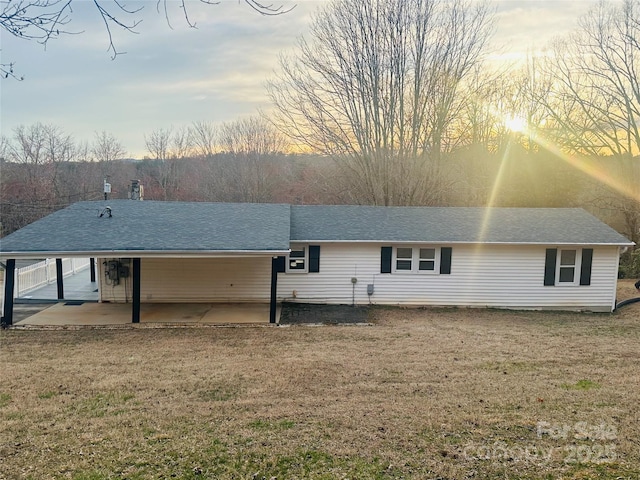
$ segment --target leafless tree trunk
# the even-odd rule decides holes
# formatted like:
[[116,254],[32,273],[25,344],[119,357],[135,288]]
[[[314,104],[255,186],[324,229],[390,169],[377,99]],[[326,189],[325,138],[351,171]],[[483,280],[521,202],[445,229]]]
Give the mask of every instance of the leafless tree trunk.
[[112,192],[109,198],[117,198],[125,193],[124,188],[115,181],[121,172],[115,167],[120,166],[115,162],[126,157],[126,152],[122,144],[116,139],[114,135],[105,131],[95,133],[94,139],[91,147],[91,151],[94,161],[98,162],[101,168],[103,178],[112,184]]
[[584,169],[595,173],[584,202],[608,212],[607,216],[622,219],[619,227],[632,239],[638,242],[640,219],[640,91],[640,4],[635,0],[624,0],[619,3],[601,2],[585,16],[580,19],[578,30],[571,35],[557,41],[553,46],[553,53],[544,67],[544,74],[553,81],[551,93],[540,100],[549,115],[544,134],[564,151],[574,155],[585,155],[592,158],[581,160]]
[[173,131],[170,154],[171,158],[180,159],[184,159],[190,156],[193,149],[193,143],[191,129],[183,126],[178,128]]
[[553,130],[554,140],[569,152],[597,155],[637,155],[640,151],[640,4],[634,0],[625,0],[620,4],[602,2],[580,21],[580,29],[570,36],[559,41],[554,46],[554,53],[546,67],[549,74],[553,77],[555,94],[545,104],[551,119],[550,126]]
[[211,158],[217,151],[217,146],[216,144],[218,135],[216,126],[212,122],[196,121],[191,125],[190,129],[194,152],[198,156],[206,158]]
[[74,145],[71,137],[55,126],[37,123],[28,127],[19,125],[14,131],[13,138],[3,138],[3,157],[9,162],[17,164],[16,168],[12,168],[8,165],[3,166],[2,179],[3,187],[0,191],[3,231],[11,231],[21,227],[64,205],[65,200],[61,198],[61,191],[59,177],[59,164],[72,160]]
[[273,161],[287,149],[287,142],[283,135],[264,119],[256,117],[250,117],[221,125],[218,134],[218,143],[221,150],[225,153],[224,160],[220,159],[225,165],[225,173],[223,177],[226,184],[218,188],[231,189],[228,193],[234,201],[247,202],[265,202],[273,200],[275,186],[281,183],[283,178],[282,162]]
[[222,124],[218,133],[218,143],[222,151],[235,154],[251,154],[258,157],[268,155],[278,154],[284,152],[288,147],[286,138],[265,119],[258,117],[250,117]]
[[449,134],[450,142],[456,150],[468,150],[474,152],[486,152],[495,153],[499,151],[508,133],[505,123],[505,118],[512,113],[512,107],[510,100],[512,89],[511,76],[502,71],[490,72],[478,65],[470,74],[459,92],[460,104],[456,115],[452,121]]
[[450,126],[459,85],[479,61],[491,33],[491,16],[487,6],[465,0],[443,1],[417,0],[377,0],[369,2],[354,0],[339,0],[328,6],[313,19],[309,41],[301,38],[297,55],[290,58],[282,57],[280,75],[269,84],[269,94],[277,109],[276,122],[294,141],[335,159],[341,167],[341,174],[350,184],[354,200],[360,203],[387,205],[436,203],[444,190],[438,182],[440,155],[448,142],[447,131]]
[[[167,129],[158,129],[152,132],[149,136],[145,136],[145,143],[150,154],[155,161],[155,167],[149,176],[160,188],[162,200],[176,200],[181,181],[181,162],[190,155],[192,148],[192,138],[191,129],[183,127],[176,129],[171,127]],[[147,189],[147,197],[151,198],[153,190]]]
[[91,150],[96,161],[101,162],[110,162],[123,159],[126,155],[126,151],[121,143],[111,134],[105,131],[100,132],[96,132],[93,144]]

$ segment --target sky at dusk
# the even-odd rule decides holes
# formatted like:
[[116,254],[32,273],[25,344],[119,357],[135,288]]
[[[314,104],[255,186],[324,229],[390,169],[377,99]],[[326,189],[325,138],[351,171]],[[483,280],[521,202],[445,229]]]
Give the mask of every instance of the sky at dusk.
[[[112,60],[108,51],[108,37],[97,11],[89,0],[76,0],[69,30],[85,32],[52,40],[45,48],[34,41],[16,39],[1,31],[1,63],[15,62],[16,73],[25,77],[23,82],[7,79],[0,80],[0,132],[8,137],[16,126],[40,122],[61,127],[77,140],[92,141],[97,130],[114,134],[131,156],[140,158],[145,154],[144,137],[156,129],[188,125],[195,121],[225,122],[256,114],[259,109],[268,111],[270,106],[264,85],[278,67],[278,56],[294,48],[298,37],[307,33],[312,12],[327,3],[319,0],[281,1],[283,7],[297,5],[290,13],[273,17],[260,16],[243,3],[236,0],[223,1],[217,5],[204,5],[194,1],[188,2],[191,20],[197,22],[196,30],[187,26],[175,1],[169,0],[171,29],[162,13],[158,14],[155,0],[125,2],[128,7],[145,6],[144,10],[131,18],[142,19],[136,34],[114,30],[114,42],[119,51],[128,52]],[[576,27],[578,18],[595,5],[597,0],[495,0],[497,20],[491,58],[495,61],[512,61],[531,51],[540,51],[553,36],[564,35]]]

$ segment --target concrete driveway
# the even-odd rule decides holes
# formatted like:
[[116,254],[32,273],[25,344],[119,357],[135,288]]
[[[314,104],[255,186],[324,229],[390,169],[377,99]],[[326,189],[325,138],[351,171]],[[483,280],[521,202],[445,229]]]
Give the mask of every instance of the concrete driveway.
[[[269,324],[269,304],[141,304],[141,324],[170,324],[179,325],[202,324],[224,325],[231,324]],[[54,304],[14,324],[17,326],[92,326],[131,325],[131,304],[65,302]],[[275,314],[278,322],[280,315],[280,306]]]

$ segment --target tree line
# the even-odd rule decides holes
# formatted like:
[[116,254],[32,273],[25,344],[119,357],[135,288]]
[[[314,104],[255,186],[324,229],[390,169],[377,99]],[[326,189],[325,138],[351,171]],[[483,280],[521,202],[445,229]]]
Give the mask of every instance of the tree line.
[[2,236],[7,234],[73,202],[104,198],[103,182],[107,181],[113,188],[110,198],[126,198],[131,180],[140,180],[144,187],[146,200],[257,202],[289,201],[299,196],[300,203],[310,199],[311,192],[296,193],[296,179],[307,174],[304,170],[314,168],[314,161],[309,157],[300,158],[287,153],[282,135],[262,119],[255,117],[218,125],[198,121],[187,127],[158,129],[145,136],[147,154],[144,160],[128,159],[123,144],[108,132],[97,132],[92,142],[77,141],[59,127],[40,123],[17,127],[10,136],[0,138],[0,205]]
[[[145,189],[145,199],[176,201],[323,203],[366,204],[355,196],[350,179],[343,177],[343,168],[330,157],[311,153],[292,153],[290,144],[272,125],[259,118],[249,118],[216,126],[199,122],[187,128],[155,130],[145,137],[148,154],[144,160],[127,159],[123,145],[108,132],[97,133],[92,143],[78,142],[57,127],[40,123],[15,129],[13,137],[4,137],[0,147],[1,176],[0,200],[3,234],[7,234],[57,209],[79,200],[95,200],[103,198],[103,182],[106,178],[113,188],[110,198],[126,198],[131,180],[140,180]],[[523,133],[508,133],[495,151],[472,145],[464,146],[443,154],[432,167],[439,173],[430,180],[439,186],[438,199],[420,205],[565,207],[582,206],[589,209],[637,241],[638,211],[626,195],[639,185],[640,166],[637,157],[619,156],[581,157],[579,167],[559,156],[557,151],[540,147],[532,152],[523,141]]]

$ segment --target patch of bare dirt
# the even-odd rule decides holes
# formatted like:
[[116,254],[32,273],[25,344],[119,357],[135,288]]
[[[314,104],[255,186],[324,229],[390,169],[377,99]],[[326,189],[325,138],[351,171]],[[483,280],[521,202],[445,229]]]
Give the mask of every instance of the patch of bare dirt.
[[370,308],[362,306],[334,305],[306,304],[296,303],[283,303],[280,318],[280,324],[323,324],[327,325],[336,324],[356,324],[365,323],[369,322]]

